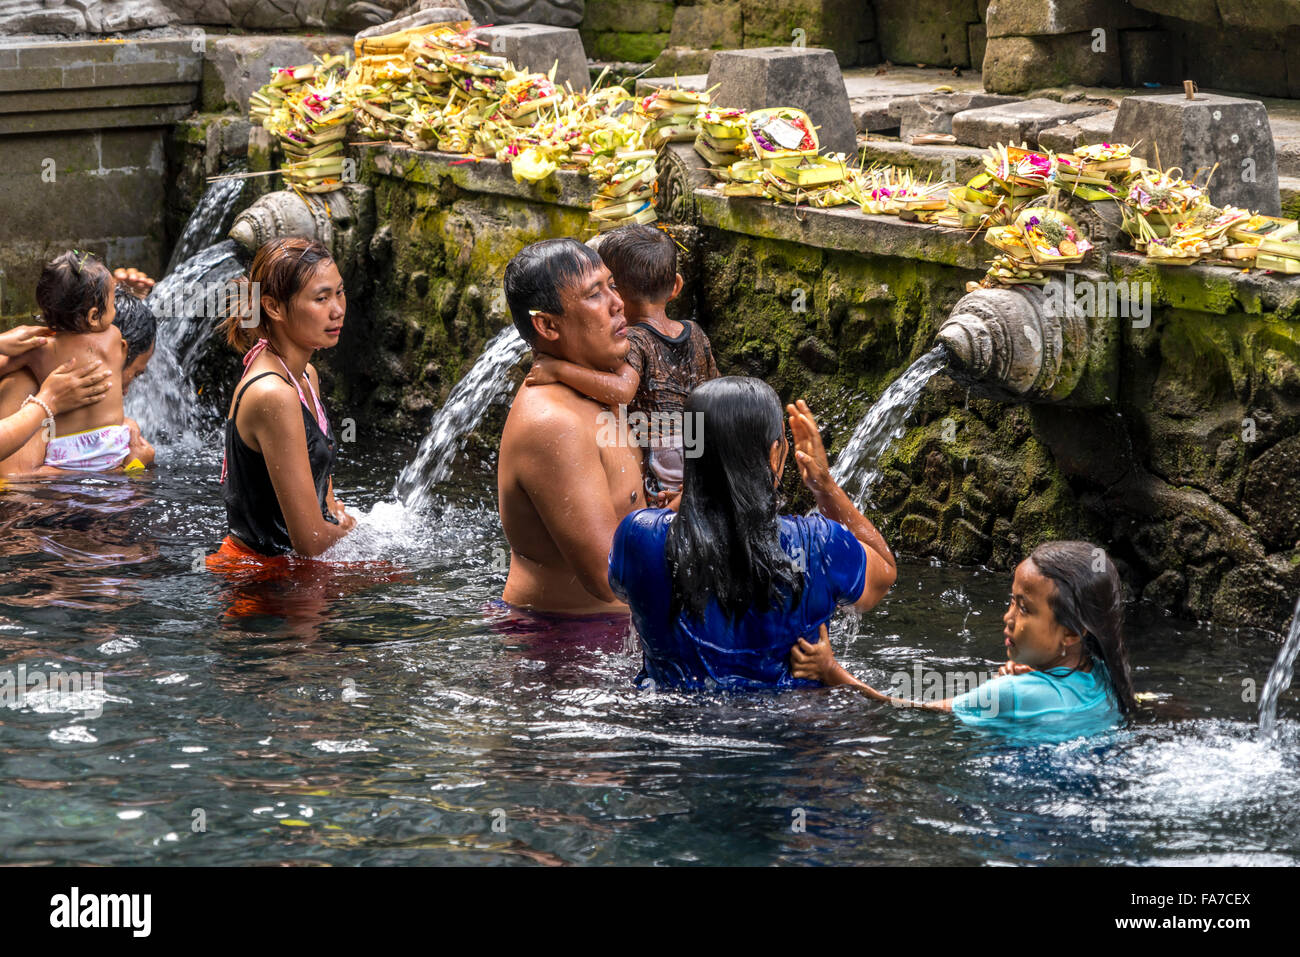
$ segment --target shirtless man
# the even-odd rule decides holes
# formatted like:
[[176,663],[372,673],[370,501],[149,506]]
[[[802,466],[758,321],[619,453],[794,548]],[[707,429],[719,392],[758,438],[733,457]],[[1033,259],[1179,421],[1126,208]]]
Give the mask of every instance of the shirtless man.
[[[608,408],[558,382],[540,386],[524,386],[516,393],[501,439],[498,470],[499,515],[511,549],[511,564],[502,599],[515,607],[575,616],[624,611],[608,585],[608,556],[615,529],[624,515],[645,506],[641,476],[641,451],[627,435],[620,442],[607,441],[613,430]],[[629,349],[623,307],[608,270],[595,252],[571,238],[534,243],[515,256],[505,270],[505,294],[516,327],[535,352],[603,371],[617,371]]]

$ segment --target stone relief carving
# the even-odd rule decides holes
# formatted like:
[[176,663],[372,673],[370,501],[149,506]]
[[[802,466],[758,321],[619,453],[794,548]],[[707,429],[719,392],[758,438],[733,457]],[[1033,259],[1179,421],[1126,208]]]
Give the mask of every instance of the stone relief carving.
[[414,4],[406,0],[0,0],[0,35],[26,33],[51,34],[110,33],[179,24],[229,26],[253,30],[335,29],[354,33],[433,8],[465,8],[480,23],[536,22],[560,26],[577,26],[582,20],[585,0],[423,0]]

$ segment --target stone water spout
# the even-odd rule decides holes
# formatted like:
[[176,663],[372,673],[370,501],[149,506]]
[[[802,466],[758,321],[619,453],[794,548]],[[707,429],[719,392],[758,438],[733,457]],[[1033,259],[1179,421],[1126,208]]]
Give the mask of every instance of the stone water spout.
[[361,184],[351,184],[331,193],[301,195],[289,189],[265,194],[238,215],[228,235],[251,256],[260,246],[273,239],[284,237],[304,237],[318,240],[330,249],[350,287],[366,274],[368,249],[375,230],[375,219],[370,188]]
[[[1092,361],[1097,347],[1104,351],[1112,337],[1110,328],[1090,321],[1078,308],[1058,308],[1063,298],[1047,295],[1037,286],[1024,285],[1008,288],[977,289],[960,299],[937,333],[936,341],[948,347],[954,377],[986,392],[1016,401],[1070,401],[1088,370],[1103,376],[1106,363]],[[1089,404],[1113,394],[1101,381],[1070,404]]]

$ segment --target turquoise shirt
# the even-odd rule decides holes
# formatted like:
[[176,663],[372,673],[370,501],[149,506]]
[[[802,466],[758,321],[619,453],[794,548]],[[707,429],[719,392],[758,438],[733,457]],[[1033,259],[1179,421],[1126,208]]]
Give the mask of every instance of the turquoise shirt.
[[974,727],[1042,741],[1057,741],[1105,732],[1117,726],[1122,718],[1105,665],[1094,660],[1092,672],[1074,671],[1062,668],[997,677],[953,699],[952,711],[963,723]]

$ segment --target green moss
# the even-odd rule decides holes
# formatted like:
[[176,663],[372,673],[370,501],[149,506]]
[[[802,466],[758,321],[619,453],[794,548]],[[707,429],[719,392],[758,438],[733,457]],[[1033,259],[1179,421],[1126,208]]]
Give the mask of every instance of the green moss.
[[592,35],[593,43],[588,46],[594,58],[599,59],[647,63],[655,60],[667,46],[670,35],[667,31],[650,33],[632,32],[610,32]]

